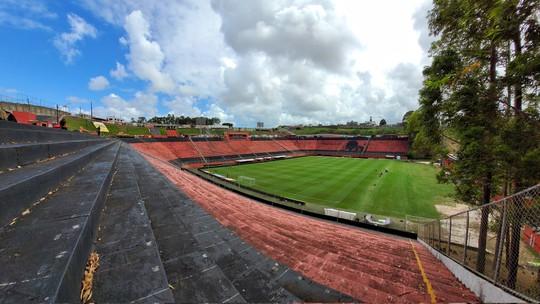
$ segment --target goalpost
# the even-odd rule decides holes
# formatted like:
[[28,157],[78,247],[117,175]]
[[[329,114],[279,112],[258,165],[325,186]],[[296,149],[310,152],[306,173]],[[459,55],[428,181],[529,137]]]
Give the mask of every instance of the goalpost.
[[246,176],[240,176],[237,178],[237,182],[242,185],[247,186],[253,186],[256,184],[256,180],[257,179]]

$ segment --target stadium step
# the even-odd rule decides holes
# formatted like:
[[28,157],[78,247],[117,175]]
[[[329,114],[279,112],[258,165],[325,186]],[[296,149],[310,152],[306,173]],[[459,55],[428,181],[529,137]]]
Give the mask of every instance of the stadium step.
[[19,144],[4,144],[0,145],[0,173],[22,167],[34,163],[61,156],[65,154],[70,153],[95,144],[105,140],[95,138],[97,139],[89,139],[41,143]]
[[20,124],[12,122],[0,120],[0,145],[4,144],[27,143],[61,141],[85,139],[95,139],[97,136],[75,132],[70,132],[65,130],[48,128],[36,126]]
[[316,283],[283,265],[269,258],[245,242],[236,234],[220,223],[210,214],[188,198],[165,177],[139,155],[132,151],[140,191],[149,216],[169,282],[173,288],[172,292],[176,301],[193,303],[208,302],[297,302],[301,301],[324,302],[352,302],[353,298]]
[[70,154],[66,156],[26,166],[16,170],[0,174],[0,207],[2,211],[0,214],[0,230],[11,222],[16,218],[26,209],[59,186],[59,184],[72,176],[96,156],[98,152],[113,142],[106,142],[100,143],[84,148],[77,153]]
[[170,303],[174,301],[160,257],[156,242],[139,188],[137,181],[134,177],[136,173],[130,155],[126,153],[128,148],[121,147],[118,160],[118,169],[113,178],[100,220],[95,248],[99,258],[99,267],[94,278],[93,299],[96,303],[111,302],[151,302]]
[[0,233],[0,264],[3,268],[0,272],[0,303],[17,303],[44,302],[48,303],[65,302],[74,303],[79,301],[81,280],[87,259],[95,234],[100,212],[110,183],[118,151],[118,143],[98,149],[94,159],[86,164],[73,178],[69,179],[55,192],[49,195],[30,209],[14,223],[6,227]]
[[304,216],[255,202],[200,179],[184,171],[179,170],[166,163],[152,160],[153,164],[194,200],[212,214],[221,223],[232,229],[245,240],[267,255],[323,285],[352,296],[361,301],[376,303],[394,302],[399,303],[422,302],[431,302],[420,269],[420,262],[439,302],[477,302],[478,300],[471,291],[461,284],[443,264],[432,256],[428,250],[415,241],[329,222]]

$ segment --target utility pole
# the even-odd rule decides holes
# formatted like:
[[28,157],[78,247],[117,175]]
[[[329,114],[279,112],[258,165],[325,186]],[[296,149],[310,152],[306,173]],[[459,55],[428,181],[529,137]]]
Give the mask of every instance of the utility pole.
[[57,125],[59,122],[59,115],[58,104],[56,104],[56,117]]
[[92,100],[90,100],[91,112],[90,119],[92,122],[93,118],[93,107]]

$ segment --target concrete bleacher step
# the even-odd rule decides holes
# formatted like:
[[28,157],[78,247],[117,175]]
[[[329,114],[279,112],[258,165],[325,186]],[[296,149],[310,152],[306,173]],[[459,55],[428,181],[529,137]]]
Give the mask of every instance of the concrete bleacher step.
[[104,143],[100,143],[84,148],[77,153],[70,154],[66,156],[43,162],[32,164],[13,171],[0,174],[0,208],[2,211],[0,214],[0,229],[8,225],[26,209],[59,186],[59,184],[72,176],[96,156],[99,151],[112,144],[112,140]]
[[269,258],[248,244],[233,232],[218,222],[215,218],[175,187],[171,182],[139,155],[131,151],[140,191],[149,216],[169,283],[173,287],[172,291],[175,301],[179,303],[224,302],[245,302],[252,303],[313,301],[314,302],[352,302],[354,299],[310,280],[289,268]]
[[84,139],[91,139],[96,137],[92,135],[75,132],[71,132],[64,130],[22,124],[18,124],[13,122],[5,121],[0,120],[0,145],[5,144],[26,143],[41,142],[60,141]]
[[195,176],[172,167],[162,162],[152,161],[157,167],[202,206],[221,222],[226,224],[245,240],[271,257],[324,285],[350,295],[359,300],[371,303],[410,303],[429,302],[430,298],[426,290],[414,248],[435,291],[438,302],[477,302],[478,298],[457,280],[447,268],[418,243],[393,236],[349,227],[303,216],[254,202],[205,181],[200,180]]
[[100,150],[92,161],[87,160],[82,169],[71,179],[62,184],[56,192],[48,196],[38,205],[34,206],[15,223],[4,228],[0,233],[0,265],[2,265],[0,273],[0,303],[50,303],[65,302],[74,303],[79,302],[80,287],[83,273],[96,231],[99,216],[112,176],[118,151],[118,144],[116,143]]
[[135,170],[128,153],[126,155],[126,148],[121,148],[118,161],[118,170],[114,175],[99,223],[99,230],[95,244],[95,250],[100,258],[100,265],[95,275],[93,293],[93,300],[98,303],[111,302],[127,302],[170,303],[174,301],[160,257],[157,246],[141,195],[137,181],[134,177]]
[[6,171],[37,162],[64,155],[98,143],[104,141],[104,139],[88,139],[40,143],[18,144],[6,144],[0,145],[0,172]]

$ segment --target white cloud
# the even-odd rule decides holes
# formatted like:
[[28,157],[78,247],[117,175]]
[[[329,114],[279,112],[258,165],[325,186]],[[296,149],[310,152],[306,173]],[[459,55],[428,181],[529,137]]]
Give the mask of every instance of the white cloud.
[[[261,120],[270,125],[289,123],[332,123],[350,120],[363,121],[372,116],[377,119],[385,118],[390,122],[400,121],[403,113],[417,107],[417,92],[421,85],[421,67],[428,62],[426,54],[429,41],[425,14],[430,5],[426,0],[397,1],[279,0],[272,1],[258,0],[188,0],[180,2],[172,0],[155,1],[105,0],[84,0],[85,6],[108,23],[124,28],[126,34],[119,42],[128,47],[127,67],[134,76],[149,83],[148,93],[160,92],[165,93],[162,104],[175,114],[210,115],[232,119],[239,125],[250,126]],[[211,96],[208,111],[202,111],[197,101],[200,97]]]
[[[156,91],[155,84],[161,83],[160,79],[173,80],[173,85],[160,85],[167,90],[161,90],[173,96],[216,96],[223,88],[222,75],[224,64],[220,58],[229,58],[233,63],[237,55],[223,42],[223,36],[220,31],[221,22],[219,17],[211,8],[210,1],[188,0],[180,2],[175,0],[148,1],[84,0],[84,5],[96,15],[108,22],[125,29],[127,35],[119,39],[119,44],[129,47],[127,68],[134,76],[150,83],[150,90]],[[127,28],[126,17],[137,11],[134,18],[130,18],[130,24],[134,23],[133,19],[147,25],[147,30],[133,31],[131,24],[129,32],[147,32],[142,44],[149,48],[137,48],[140,52],[134,52],[136,49],[130,40]],[[153,52],[145,52],[143,57],[142,51],[153,47]],[[145,66],[137,74],[133,68]],[[142,54],[135,57],[135,53]]]
[[34,29],[53,31],[47,23],[48,21],[57,17],[56,13],[50,11],[43,1],[31,0],[4,0],[0,2],[0,25],[5,25],[16,28],[33,30]]
[[118,80],[122,80],[127,77],[129,76],[129,75],[126,70],[124,65],[117,62],[116,63],[116,68],[109,71],[110,75],[110,76]]
[[169,113],[174,113],[175,115],[194,116],[201,116],[201,111],[195,106],[196,100],[192,97],[188,97],[176,96],[174,99],[164,102],[165,106],[170,110]]
[[70,31],[62,33],[56,36],[53,42],[55,47],[59,50],[66,64],[70,64],[73,63],[74,59],[81,54],[80,50],[77,48],[77,44],[85,38],[87,37],[94,38],[97,36],[97,31],[95,27],[88,23],[82,18],[75,14],[71,13],[67,15],[68,22],[70,26]]
[[332,71],[342,71],[350,64],[349,55],[352,49],[359,47],[360,43],[347,26],[342,17],[337,15],[330,1],[251,1],[247,2],[239,0],[212,0],[212,8],[222,16],[222,25],[221,29],[224,34],[226,42],[239,54],[244,54],[261,51],[272,57],[283,57],[295,60],[309,60],[314,64]]
[[156,109],[157,103],[157,98],[154,94],[150,94],[141,92],[136,92],[132,100],[126,100],[118,95],[112,93],[106,96],[101,99],[102,106],[96,107],[94,112],[96,116],[105,117],[112,116],[128,120],[142,116],[149,118],[155,116],[157,113]]
[[106,77],[100,75],[92,78],[89,80],[88,87],[91,90],[96,91],[100,91],[105,89],[109,86],[109,82]]
[[69,103],[78,105],[87,104],[88,104],[89,106],[90,102],[88,99],[75,96],[69,96],[65,98]]
[[151,81],[152,90],[164,92],[172,92],[175,86],[174,82],[170,75],[163,71],[165,57],[158,42],[152,40],[152,36],[150,31],[150,27],[143,15],[139,10],[133,12],[126,17],[124,27],[127,33],[127,39],[129,47],[129,53],[127,56],[132,71],[141,79]]

